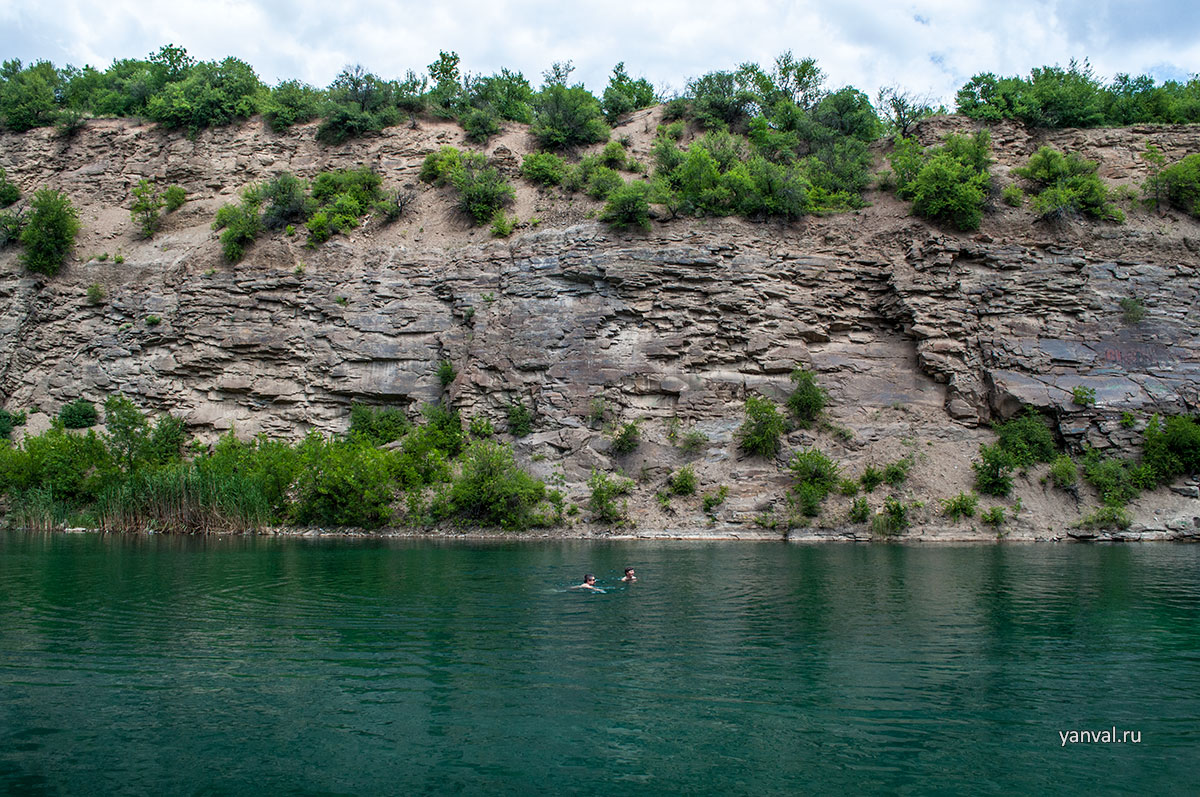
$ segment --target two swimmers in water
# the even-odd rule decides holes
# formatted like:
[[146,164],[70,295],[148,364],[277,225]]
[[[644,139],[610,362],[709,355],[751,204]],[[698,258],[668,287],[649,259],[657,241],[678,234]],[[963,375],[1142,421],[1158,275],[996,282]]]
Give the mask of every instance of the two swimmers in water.
[[[595,585],[596,579],[595,574],[587,573],[584,577],[583,583],[571,587],[571,589],[585,589],[598,592],[602,592],[606,591]],[[624,572],[624,576],[619,580],[623,582],[632,582],[637,580],[634,568],[628,566]]]

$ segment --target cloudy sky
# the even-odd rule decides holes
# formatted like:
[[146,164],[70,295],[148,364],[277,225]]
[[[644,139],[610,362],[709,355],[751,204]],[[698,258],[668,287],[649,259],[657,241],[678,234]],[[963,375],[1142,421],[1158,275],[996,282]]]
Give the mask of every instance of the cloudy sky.
[[423,71],[441,49],[459,52],[466,71],[490,74],[503,66],[523,72],[536,86],[551,62],[571,60],[577,68],[572,78],[601,91],[614,64],[624,61],[631,76],[649,78],[661,91],[681,90],[689,77],[750,61],[767,65],[784,50],[818,59],[832,89],[849,83],[872,94],[882,85],[896,85],[952,103],[955,90],[978,71],[1027,75],[1031,67],[1088,58],[1097,74],[1107,80],[1120,71],[1181,80],[1200,70],[1200,4],[1192,0],[1004,0],[917,0],[913,2],[737,0],[719,3],[702,0],[655,0],[642,4],[590,1],[488,0],[371,2],[362,0],[176,0],[171,3],[136,0],[0,0],[0,58],[106,67],[114,58],[141,57],[170,41],[203,61],[233,55],[252,64],[267,83],[294,77],[324,87],[347,65],[358,63],[384,77],[399,77],[408,69]]

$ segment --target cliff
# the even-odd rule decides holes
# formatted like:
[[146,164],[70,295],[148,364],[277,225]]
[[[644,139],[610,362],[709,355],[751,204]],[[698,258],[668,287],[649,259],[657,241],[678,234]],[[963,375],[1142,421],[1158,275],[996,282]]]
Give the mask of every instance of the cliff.
[[[147,409],[179,414],[203,441],[227,431],[295,437],[307,430],[344,431],[351,401],[418,408],[442,395],[436,364],[449,358],[459,373],[444,395],[468,417],[484,416],[502,430],[511,400],[536,408],[535,433],[514,442],[523,465],[582,500],[591,470],[624,471],[639,482],[631,501],[639,529],[778,536],[790,482],[785,459],[798,448],[817,444],[854,476],[865,466],[911,456],[915,467],[899,493],[924,505],[915,516],[919,538],[996,536],[978,524],[946,525],[938,502],[970,487],[977,446],[994,438],[985,423],[1031,405],[1048,414],[1066,446],[1133,451],[1151,413],[1196,412],[1200,403],[1200,224],[1178,213],[1157,214],[1126,204],[1130,222],[1037,223],[1029,211],[995,204],[977,234],[958,234],[922,223],[890,194],[870,193],[866,210],[786,224],[722,219],[658,220],[649,234],[617,232],[588,219],[601,203],[519,185],[515,213],[525,222],[509,240],[493,240],[455,213],[449,192],[416,181],[423,155],[443,144],[463,145],[458,127],[429,121],[335,148],[315,143],[312,125],[278,136],[256,122],[184,136],[119,120],[100,120],[65,141],[46,130],[0,135],[0,164],[26,193],[45,185],[66,190],[82,213],[75,259],[52,280],[25,273],[12,246],[0,251],[0,396],[8,409],[35,408],[28,429],[42,429],[63,402],[121,391]],[[355,165],[372,166],[388,184],[417,190],[416,209],[391,226],[371,222],[314,250],[299,236],[261,237],[236,266],[225,263],[211,225],[215,211],[247,184],[285,169],[302,176]],[[1015,125],[993,128],[999,181],[1044,143],[1099,161],[1102,178],[1132,187],[1145,178],[1144,143],[1154,141],[1172,160],[1200,149],[1200,129],[1160,127],[1033,134]],[[791,431],[777,462],[743,456],[733,442],[747,394],[785,397],[797,362],[816,371],[832,400],[822,429]],[[1095,497],[1071,498],[1044,485],[1044,470],[1033,469],[1017,479],[1021,510],[1006,531],[1012,537],[1062,537]],[[1123,537],[1188,536],[1200,522],[1195,485],[1147,494],[1131,507],[1138,524]],[[145,176],[185,186],[191,199],[150,242],[141,240],[129,215],[132,185]],[[703,492],[727,485],[730,497],[708,519],[695,497],[661,509],[653,497],[670,471],[694,461]],[[588,420],[596,398],[604,398],[609,420],[641,420],[643,444],[631,455],[617,456],[600,426]],[[791,530],[794,537],[862,537],[868,532],[845,522],[849,499],[833,496],[812,528]],[[512,175],[529,145],[522,129],[510,129],[484,149]],[[658,118],[649,110],[617,129],[644,163]],[[696,429],[710,441],[693,456],[671,443],[672,430]],[[926,143],[968,122],[944,117],[921,128]],[[1122,319],[1120,299],[1139,298],[1149,312],[1135,325]],[[84,294],[92,282],[105,288],[107,302],[90,307]],[[1095,389],[1095,407],[1074,404],[1073,387]]]

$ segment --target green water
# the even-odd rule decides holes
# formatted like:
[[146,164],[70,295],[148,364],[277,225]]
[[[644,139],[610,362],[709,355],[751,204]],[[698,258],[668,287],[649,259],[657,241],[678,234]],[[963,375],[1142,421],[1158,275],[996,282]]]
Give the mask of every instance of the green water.
[[[752,543],[473,543],[28,535],[0,534],[0,793],[131,794],[425,793],[854,794],[1197,793],[1200,761],[1200,546],[798,546]],[[1060,731],[1111,728],[1141,732],[1141,743],[1061,744]],[[564,591],[587,569],[613,589],[603,595]],[[626,563],[637,567],[641,581],[626,587],[615,582]]]

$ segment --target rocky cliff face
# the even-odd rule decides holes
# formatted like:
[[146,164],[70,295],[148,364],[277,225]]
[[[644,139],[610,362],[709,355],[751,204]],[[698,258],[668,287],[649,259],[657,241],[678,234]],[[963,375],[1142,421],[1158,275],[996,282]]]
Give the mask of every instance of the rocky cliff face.
[[[863,211],[788,225],[693,219],[657,222],[649,235],[618,233],[586,219],[598,204],[521,188],[515,212],[529,222],[509,241],[489,241],[456,216],[446,192],[415,183],[423,154],[444,143],[461,143],[458,128],[431,124],[332,149],[316,144],[311,127],[278,137],[257,124],[206,132],[193,139],[119,121],[100,121],[66,142],[45,131],[0,136],[0,163],[27,193],[42,185],[65,189],[80,208],[83,230],[73,263],[49,281],[23,273],[13,249],[0,250],[0,392],[8,409],[37,408],[30,428],[40,429],[64,401],[122,391],[148,409],[178,413],[203,440],[224,432],[297,436],[309,428],[344,431],[351,401],[418,407],[443,395],[436,364],[452,360],[459,374],[444,393],[468,417],[485,416],[503,430],[508,403],[518,401],[537,411],[534,433],[516,443],[527,466],[581,497],[590,471],[623,469],[641,482],[634,498],[644,528],[704,527],[710,523],[695,505],[660,510],[651,498],[669,472],[691,458],[671,443],[673,429],[699,429],[710,443],[694,457],[704,490],[728,485],[731,498],[716,511],[716,527],[729,533],[782,515],[789,478],[783,464],[740,456],[733,439],[747,394],[784,397],[795,365],[813,368],[832,397],[829,426],[790,434],[783,454],[814,443],[835,456],[848,474],[908,455],[917,463],[904,492],[927,506],[920,520],[938,534],[937,500],[970,488],[970,461],[991,433],[980,423],[1032,405],[1050,414],[1067,445],[1129,448],[1151,412],[1195,412],[1200,404],[1200,226],[1183,216],[1132,209],[1126,226],[1087,222],[1047,227],[1025,211],[997,205],[977,235],[953,234],[911,219],[904,205],[881,193]],[[234,267],[223,262],[210,224],[216,208],[246,184],[284,169],[303,175],[359,163],[380,170],[389,186],[410,184],[420,191],[416,213],[387,228],[374,223],[312,251],[299,236],[262,237]],[[1173,159],[1200,148],[1200,130],[1185,128],[1064,132],[1040,139],[1015,126],[994,130],[1000,178],[1045,142],[1101,161],[1101,176],[1128,185],[1145,177],[1138,153],[1151,138]],[[129,218],[130,188],[143,176],[183,184],[192,199],[151,242],[140,241]],[[1017,535],[1059,535],[1082,507],[1048,492],[1035,472],[1025,477]],[[603,398],[608,422],[640,420],[645,443],[629,457],[615,456],[601,427],[588,418]],[[1139,518],[1152,529],[1195,515],[1194,500],[1162,491],[1138,504]],[[849,534],[841,499],[833,499],[812,534]],[[511,170],[526,141],[513,130],[488,149]],[[644,157],[655,119],[644,113],[626,126]],[[1124,321],[1119,301],[1141,299],[1148,312],[1139,324]],[[1071,400],[1076,385],[1095,389],[1096,407],[1083,408]],[[89,307],[84,290],[93,282],[106,289],[106,303]],[[931,141],[961,119],[929,124],[921,134]],[[1120,424],[1122,413],[1134,413],[1135,428]]]

